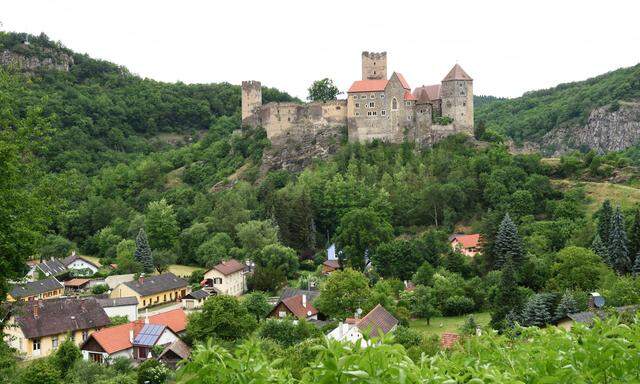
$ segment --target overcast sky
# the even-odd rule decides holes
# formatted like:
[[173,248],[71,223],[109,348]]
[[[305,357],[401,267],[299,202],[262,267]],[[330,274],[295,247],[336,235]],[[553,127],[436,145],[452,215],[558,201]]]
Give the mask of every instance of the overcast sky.
[[3,30],[43,33],[76,51],[123,65],[141,76],[163,81],[181,81],[189,83],[232,82],[254,79],[304,98],[311,81],[325,77],[332,78],[342,91],[361,76],[360,55],[362,50],[388,52],[388,70],[401,72],[412,86],[437,83],[457,61],[474,79],[474,93],[509,97],[519,96],[525,91],[553,86],[559,83],[579,80],[640,62],[640,1],[545,1],[375,1],[243,1],[133,1],[55,1],[1,0],[0,15]]

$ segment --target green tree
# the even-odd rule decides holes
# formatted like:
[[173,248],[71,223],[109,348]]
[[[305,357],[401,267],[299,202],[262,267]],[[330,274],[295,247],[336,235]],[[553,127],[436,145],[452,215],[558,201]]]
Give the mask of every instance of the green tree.
[[147,359],[138,367],[137,372],[137,384],[164,384],[168,377],[170,372],[168,368],[158,361],[154,359]]
[[388,278],[398,278],[402,280],[409,280],[413,274],[423,262],[416,250],[412,242],[405,240],[393,240],[389,242],[380,244],[371,255],[371,261],[377,272],[382,276]]
[[504,327],[504,322],[508,314],[513,311],[515,312],[519,312],[522,301],[518,288],[515,267],[513,262],[508,255],[502,269],[501,277],[493,305],[493,310],[491,316],[491,324],[493,328],[500,329]]
[[69,369],[73,367],[74,363],[82,358],[82,354],[79,348],[75,344],[71,337],[67,337],[65,341],[60,344],[57,350],[54,355],[53,362],[57,368],[61,373],[62,377],[66,376]]
[[275,293],[287,283],[287,278],[283,270],[279,268],[257,266],[255,269],[253,274],[248,278],[247,283],[249,290],[268,292]]
[[636,277],[640,276],[640,252],[637,254],[636,255],[634,265],[633,264],[632,270],[633,276]]
[[358,308],[366,310],[365,306],[372,292],[367,277],[362,273],[352,269],[348,268],[343,270],[333,272],[321,285],[320,293],[319,297],[315,300],[314,305],[319,311],[331,318],[343,319],[347,317],[353,317]]
[[288,278],[293,278],[299,267],[299,262],[295,250],[292,249],[279,244],[271,244],[264,247],[261,252],[257,253],[254,259],[258,266],[282,270]]
[[437,305],[435,295],[432,288],[421,285],[418,285],[413,292],[413,301],[411,311],[413,315],[426,320],[428,325],[430,324],[431,317],[432,318],[440,315]]
[[357,208],[349,211],[344,215],[340,221],[340,225],[337,230],[336,242],[337,246],[342,252],[339,254],[341,265],[350,267],[359,270],[363,270],[365,266],[365,254],[368,252],[373,252],[378,245],[388,241],[392,238],[393,230],[390,224],[382,217],[371,208]]
[[434,268],[428,262],[424,262],[417,270],[412,277],[412,282],[416,285],[431,286],[433,282]]
[[569,314],[578,312],[578,306],[576,301],[572,293],[568,290],[564,292],[564,293],[555,311],[555,320],[559,321],[564,318]]
[[219,263],[224,260],[229,258],[229,252],[235,245],[230,236],[226,233],[216,233],[208,240],[204,242],[197,248],[196,255],[199,264],[209,268]]
[[598,232],[596,234],[593,241],[591,245],[591,250],[599,256],[601,257],[603,262],[608,263],[609,261],[608,249],[607,248],[602,241]]
[[237,236],[241,246],[246,251],[248,256],[252,258],[256,256],[265,246],[278,243],[278,227],[273,224],[271,220],[265,220],[261,221],[255,220],[254,220],[239,224],[236,227]]
[[158,273],[162,273],[168,270],[169,266],[176,263],[177,259],[177,254],[173,250],[163,249],[158,249],[153,252],[152,258],[154,267]]
[[522,242],[516,226],[511,219],[506,213],[500,225],[493,247],[493,251],[495,254],[495,264],[498,268],[505,264],[506,261],[509,257],[513,262],[514,266],[518,266],[524,261],[524,252],[522,246]]
[[254,316],[248,312],[246,307],[242,305],[236,297],[224,295],[220,295],[209,298],[205,303],[201,312],[191,315],[187,328],[187,334],[190,340],[195,341],[202,342],[210,338],[229,341],[233,341],[247,337],[255,329],[257,324]]
[[337,87],[334,84],[332,80],[328,78],[325,78],[320,80],[314,81],[310,88],[308,90],[309,93],[308,100],[315,101],[324,101],[335,100],[337,96],[341,93]]
[[606,271],[606,267],[599,256],[589,249],[574,246],[570,246],[563,249],[556,254],[552,268],[552,278],[549,283],[553,287],[561,290],[584,291],[588,292],[598,287],[601,277]]
[[609,238],[611,231],[611,221],[613,217],[613,212],[610,201],[607,198],[603,203],[600,209],[597,214],[598,218],[598,233],[604,245],[608,248],[609,246]]
[[37,359],[21,370],[17,382],[19,384],[57,384],[61,383],[61,372],[50,359]]
[[322,334],[318,328],[304,320],[296,321],[290,318],[280,319],[275,319],[271,318],[263,322],[258,331],[258,336],[264,339],[270,339],[285,347],[290,347],[302,342],[307,339],[320,336]]
[[243,296],[242,301],[242,305],[246,308],[249,313],[255,317],[257,321],[263,319],[268,315],[272,308],[272,306],[268,301],[268,295],[264,292],[259,291],[255,291],[247,294]]
[[629,235],[629,246],[628,248],[630,257],[632,258],[640,252],[640,209],[635,209],[633,223]]
[[546,303],[541,295],[532,295],[527,302],[524,307],[522,315],[523,321],[525,326],[533,326],[542,327],[547,324],[551,322],[551,315],[548,310]]
[[142,265],[144,272],[152,272],[154,269],[153,259],[151,249],[149,245],[145,231],[141,228],[136,238],[136,249],[134,255],[135,261]]
[[65,257],[70,254],[74,247],[74,244],[70,241],[61,236],[57,235],[47,235],[44,240],[44,242],[41,246],[39,251],[41,259],[46,260],[53,258],[58,258]]
[[627,238],[624,219],[619,206],[616,209],[611,222],[611,231],[609,235],[609,244],[608,249],[609,263],[618,274],[623,274],[631,270],[632,263],[627,246],[628,241]]
[[149,245],[154,249],[173,249],[177,242],[177,237],[179,229],[175,213],[172,206],[164,199],[160,200],[149,203],[145,219],[145,227],[148,232]]

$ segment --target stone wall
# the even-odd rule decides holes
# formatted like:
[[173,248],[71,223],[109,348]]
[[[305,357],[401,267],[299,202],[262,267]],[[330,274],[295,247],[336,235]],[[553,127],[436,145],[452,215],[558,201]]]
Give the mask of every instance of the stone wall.
[[74,63],[73,57],[65,53],[57,52],[49,48],[44,48],[43,51],[42,58],[32,55],[27,56],[10,50],[5,50],[0,53],[0,66],[9,68],[13,68],[25,72],[34,72],[40,70],[50,70],[69,71],[70,68]]
[[387,56],[386,52],[377,53],[375,52],[368,52],[364,51],[366,52],[362,52],[362,80],[373,79],[387,79]]
[[328,127],[342,127],[347,125],[347,100],[335,100],[324,102],[313,102],[305,104],[287,103],[269,103],[263,106],[260,110],[260,123],[267,133],[267,138],[272,139],[283,136],[294,137],[307,134]]
[[461,127],[466,127],[473,134],[474,115],[473,117],[473,88],[472,81],[456,80],[442,82],[441,95],[442,99],[441,102],[442,116],[447,116],[453,118],[457,125]]
[[262,104],[261,83],[258,81],[243,81],[241,87],[242,97],[241,106],[242,120],[244,125],[256,125],[255,116]]

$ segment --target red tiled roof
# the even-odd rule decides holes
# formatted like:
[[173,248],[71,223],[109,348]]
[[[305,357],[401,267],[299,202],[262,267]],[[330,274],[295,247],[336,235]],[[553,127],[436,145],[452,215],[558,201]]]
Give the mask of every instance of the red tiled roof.
[[380,331],[385,334],[392,330],[398,323],[398,320],[382,306],[379,303],[375,308],[370,311],[367,315],[357,322],[357,327],[361,330],[370,332],[370,336],[375,337],[379,336],[378,332]]
[[446,332],[442,334],[440,344],[442,348],[451,348],[459,339],[459,335],[454,333]]
[[317,309],[315,309],[308,298],[307,299],[306,308],[303,304],[303,295],[296,295],[282,300],[282,302],[297,318],[301,319],[305,319],[318,313]]
[[423,90],[426,91],[427,95],[430,100],[436,100],[441,98],[440,95],[440,91],[441,85],[439,84],[435,84],[437,85],[432,85],[419,87],[417,88],[413,91],[413,95],[418,98],[420,97],[420,94]]
[[402,74],[397,72],[394,72],[397,76],[403,88],[410,91],[411,89],[411,88],[406,80]]
[[340,267],[339,260],[325,260],[322,264],[326,266],[335,269],[339,269]]
[[223,261],[211,269],[215,269],[221,273],[226,276],[243,270],[247,267],[244,263],[234,259],[229,259],[231,260]]
[[454,66],[442,81],[461,80],[472,80],[472,78],[463,70],[459,64],[455,64]]
[[355,81],[349,89],[347,93],[368,92],[375,92],[384,91],[389,80],[384,79],[382,80],[363,80]]
[[404,96],[404,100],[417,100],[417,99],[411,92],[407,91],[405,91]]
[[[104,329],[93,333],[90,337],[94,339],[108,354],[110,354],[133,347],[130,341],[130,330],[134,330],[134,338],[141,330],[146,323],[141,319],[136,321]],[[154,324],[165,325],[175,333],[183,332],[186,328],[186,315],[182,309],[177,309],[149,317],[149,324]]]
[[461,244],[463,248],[478,248],[480,244],[480,234],[468,234],[470,235],[456,234],[458,235],[454,235],[451,241],[456,240]]

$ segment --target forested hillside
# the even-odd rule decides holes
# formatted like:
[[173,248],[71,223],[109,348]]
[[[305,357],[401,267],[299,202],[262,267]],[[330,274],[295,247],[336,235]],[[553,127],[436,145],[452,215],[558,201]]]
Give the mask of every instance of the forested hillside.
[[[44,133],[46,141],[37,153],[50,171],[77,170],[83,173],[95,173],[101,165],[114,164],[130,159],[132,154],[148,153],[162,148],[162,141],[153,140],[159,133],[176,133],[188,136],[207,129],[221,117],[233,118],[234,126],[238,127],[240,104],[240,87],[226,83],[216,84],[201,84],[165,83],[139,77],[120,66],[73,52],[43,35],[29,37],[29,45],[23,44],[26,34],[0,32],[0,52],[10,52],[20,58],[45,60],[52,57],[54,61],[65,55],[73,60],[68,71],[43,69],[27,72],[18,68],[0,68],[0,96],[5,117],[21,118],[36,115],[46,121],[50,128]],[[263,95],[265,101],[294,101],[291,96],[274,89],[264,88]]]
[[616,70],[584,81],[562,84],[553,88],[529,92],[518,98],[498,100],[491,102],[476,105],[475,118],[476,123],[506,135],[517,142],[539,140],[544,135],[553,129],[559,127],[584,125],[589,115],[594,108],[608,106],[613,111],[620,107],[619,101],[631,101],[640,99],[640,64],[635,66]]

